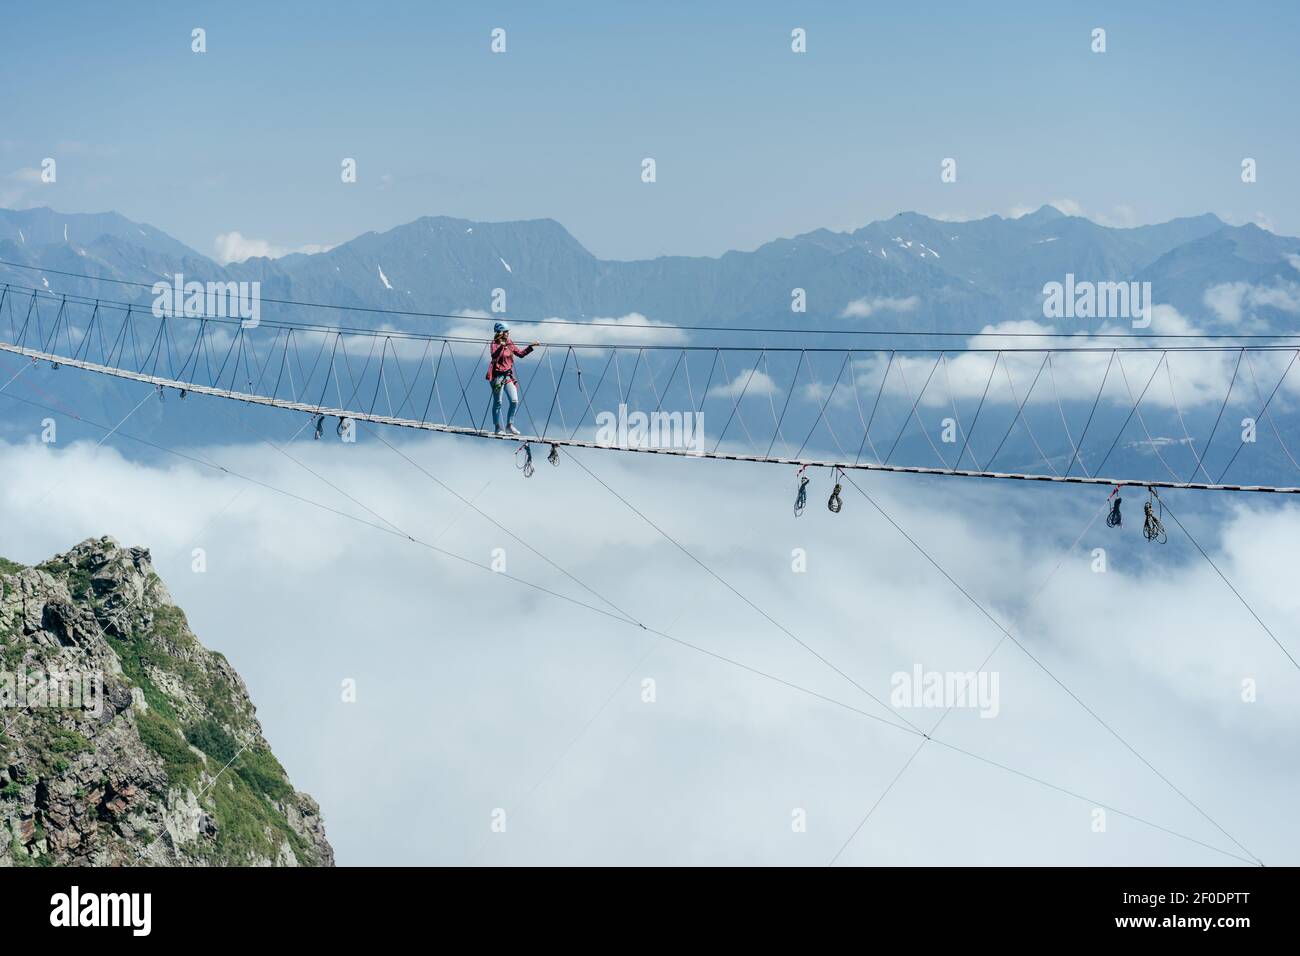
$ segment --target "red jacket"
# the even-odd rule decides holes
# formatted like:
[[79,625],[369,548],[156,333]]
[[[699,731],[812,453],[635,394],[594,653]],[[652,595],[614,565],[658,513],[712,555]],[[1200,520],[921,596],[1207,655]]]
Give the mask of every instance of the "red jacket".
[[497,376],[506,375],[510,380],[514,380],[513,369],[515,357],[524,357],[531,353],[533,346],[520,349],[508,338],[502,343],[493,342],[491,346],[491,358],[486,378],[490,381]]

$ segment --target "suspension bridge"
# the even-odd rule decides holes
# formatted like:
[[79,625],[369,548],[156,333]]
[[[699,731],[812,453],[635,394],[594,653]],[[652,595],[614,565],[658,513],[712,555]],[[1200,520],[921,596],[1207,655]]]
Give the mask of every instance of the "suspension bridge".
[[[1159,336],[1152,342],[1107,343],[1107,336],[1065,337],[998,333],[951,347],[811,347],[690,344],[685,327],[549,321],[521,327],[546,340],[520,367],[522,436],[489,428],[490,395],[483,381],[489,342],[472,327],[473,316],[439,316],[461,324],[442,333],[358,328],[269,320],[254,324],[221,315],[161,315],[149,306],[5,284],[0,290],[0,350],[38,362],[139,382],[182,397],[197,395],[314,415],[318,438],[327,418],[345,429],[361,422],[530,445],[583,448],[812,468],[1077,484],[1296,494],[1300,485],[1226,479],[1261,432],[1299,473],[1300,467],[1271,409],[1280,405],[1300,350],[1287,336],[1247,336],[1230,344],[1200,336]],[[1157,473],[1115,475],[1104,470],[1117,451],[1138,446]],[[1249,439],[1224,423],[1226,410],[1240,407],[1259,428]],[[1188,420],[1213,422],[1198,439]],[[1022,467],[996,467],[1014,454]],[[562,341],[566,332],[595,341]],[[634,333],[656,341],[626,342]],[[1066,407],[1078,409],[1073,426]]]

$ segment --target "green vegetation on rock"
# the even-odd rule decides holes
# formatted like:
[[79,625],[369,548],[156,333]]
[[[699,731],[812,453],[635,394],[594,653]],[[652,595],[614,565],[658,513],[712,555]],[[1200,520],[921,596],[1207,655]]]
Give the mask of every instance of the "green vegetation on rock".
[[[34,578],[35,591],[0,596],[0,650],[7,665],[20,668],[25,657],[33,667],[102,673],[107,704],[103,716],[92,720],[79,710],[30,711],[16,718],[0,742],[0,820],[9,832],[0,838],[0,865],[122,865],[142,862],[168,864],[261,865],[296,861],[308,865],[333,865],[315,802],[295,790],[263,737],[245,688],[225,657],[202,647],[141,549],[124,549],[108,538],[88,541],[38,566],[60,583]],[[26,633],[15,622],[52,620],[59,631]],[[23,568],[3,561],[0,573]]]
[[156,709],[151,708],[146,712],[137,716],[136,723],[140,738],[148,747],[162,758],[164,770],[171,785],[177,788],[188,787],[195,782],[202,765],[201,759],[193,752],[179,733],[175,722]]
[[4,575],[15,574],[26,569],[26,566],[2,557],[0,557],[0,575]]

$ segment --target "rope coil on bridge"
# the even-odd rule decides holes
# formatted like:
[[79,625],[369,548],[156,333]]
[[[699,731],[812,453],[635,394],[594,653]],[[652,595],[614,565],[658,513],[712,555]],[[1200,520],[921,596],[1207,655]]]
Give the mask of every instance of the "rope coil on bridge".
[[828,500],[827,505],[829,511],[838,514],[841,510],[843,505],[841,496],[842,488],[841,480],[843,476],[843,469],[835,468],[834,473],[836,479],[833,490]]
[[[1149,489],[1149,498],[1144,504],[1144,525],[1143,530],[1146,541],[1154,543],[1166,543],[1167,535],[1162,520],[1164,511],[1163,504],[1153,489]],[[1153,501],[1159,505],[1160,515],[1156,514],[1153,509]]]
[[[521,470],[525,478],[530,478],[534,475],[535,471],[531,449],[531,446],[527,443],[522,443],[516,450],[516,467]],[[518,457],[521,451],[525,454],[521,465],[518,462]]]
[[1114,500],[1106,519],[1107,526],[1113,528],[1122,526],[1122,518],[1121,509],[1122,497],[1117,496],[1118,488],[1112,494]]

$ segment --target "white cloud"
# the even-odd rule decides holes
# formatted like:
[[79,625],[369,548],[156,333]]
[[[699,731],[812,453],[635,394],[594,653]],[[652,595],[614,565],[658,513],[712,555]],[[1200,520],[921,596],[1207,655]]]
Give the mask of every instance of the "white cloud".
[[286,247],[274,244],[268,240],[245,237],[237,231],[219,234],[214,241],[217,261],[223,265],[233,262],[241,262],[254,257],[278,258],[294,253],[315,254],[327,251],[335,246],[322,244],[308,244],[296,247]]
[[1263,212],[1257,211],[1248,221],[1252,222],[1261,228],[1269,232],[1276,232],[1276,229],[1270,216]]
[[665,345],[684,344],[689,340],[684,331],[669,323],[652,320],[639,313],[629,313],[619,317],[593,317],[592,322],[611,323],[603,326],[565,324],[557,319],[548,319],[536,324],[520,323],[519,327],[543,343],[558,342],[574,344],[647,344]]
[[743,395],[748,397],[776,395],[777,387],[772,378],[761,370],[750,369],[739,372],[730,382],[720,383],[711,387],[708,394],[712,397],[734,399]]
[[1231,324],[1240,323],[1245,316],[1258,308],[1270,308],[1294,314],[1300,313],[1300,283],[1281,281],[1272,286],[1261,286],[1244,282],[1222,283],[1208,288],[1203,297],[1204,304],[1222,321]]
[[42,182],[40,169],[35,167],[25,167],[17,170],[10,174],[9,178],[15,182],[32,185],[39,184]]
[[[408,330],[401,329],[390,323],[382,323],[375,328],[376,335],[382,336],[386,333],[393,333],[386,344],[376,342],[376,336],[367,334],[345,334],[339,339],[346,355],[359,357],[364,361],[368,355],[372,358],[374,368],[378,367],[382,350],[383,361],[388,362],[394,356],[404,362],[420,363],[430,361],[435,361],[441,350],[441,344],[437,341],[404,335]],[[322,337],[332,344],[333,339],[329,333],[305,332],[298,350],[304,354],[312,354],[312,349],[319,349]],[[482,353],[481,345],[458,344],[451,346],[458,358],[462,355],[477,355]],[[413,376],[421,370],[418,365],[405,369],[404,374]],[[388,374],[398,374],[390,368]]]
[[[671,324],[650,319],[640,313],[633,312],[617,317],[592,317],[589,321],[573,324],[558,318],[548,318],[539,322],[509,321],[511,336],[516,342],[538,341],[545,344],[620,345],[626,344],[683,345],[689,340],[686,332]],[[490,339],[492,326],[489,322],[456,324],[448,333],[453,336],[480,339]],[[479,310],[462,310],[457,314],[487,318],[497,318]]]
[[41,180],[41,170],[36,167],[24,167],[0,176],[0,207],[19,209],[34,205],[30,198],[34,187],[44,185]]
[[1271,287],[1255,287],[1252,293],[1252,304],[1256,306],[1269,307],[1294,314],[1300,312],[1300,286],[1292,282]]
[[[1062,327],[1026,320],[985,325],[983,333],[1009,333],[1020,337],[999,339],[991,335],[965,340],[968,348],[1022,350],[1004,352],[995,375],[991,375],[996,352],[963,352],[950,354],[933,376],[920,404],[935,409],[953,403],[1020,404],[1043,363],[1043,353],[1029,350],[1059,347],[1062,342],[1045,334],[1063,331]],[[1162,350],[1156,347],[1121,353],[1112,365],[1108,349],[1117,345],[1139,348],[1146,343],[1137,338],[1129,341],[1082,336],[1067,343],[1080,351],[1054,354],[1050,368],[1045,368],[1029,398],[1029,406],[1055,403],[1058,393],[1062,401],[1093,402],[1104,379],[1103,403],[1129,407],[1159,363]],[[1175,386],[1171,391],[1164,369],[1141,400],[1143,409],[1191,409],[1223,402],[1237,360],[1234,352],[1170,352],[1167,359]],[[893,362],[885,394],[914,399],[937,362],[938,354],[907,355],[900,353]],[[1170,305],[1154,305],[1148,333],[1183,334],[1196,331],[1194,324]],[[858,363],[858,384],[865,394],[874,394],[889,363],[887,355]],[[1253,353],[1252,361],[1264,380],[1277,380],[1290,355],[1279,353]],[[1284,392],[1300,394],[1300,378],[1288,377]],[[1097,330],[1104,333],[1128,332],[1127,325],[1105,325]]]
[[1205,305],[1222,321],[1232,324],[1240,322],[1242,315],[1242,305],[1248,285],[1244,283],[1222,283],[1206,289],[1203,298]]
[[[33,563],[93,535],[151,547],[158,570],[204,643],[225,653],[247,683],[269,740],[297,786],[318,798],[341,864],[726,863],[825,865],[912,753],[915,739],[704,655],[383,533],[189,462],[134,463],[86,443],[52,446],[0,444],[0,554]],[[745,595],[884,700],[892,673],[913,667],[968,672],[1002,637],[847,484],[842,514],[825,511],[828,476],[814,473],[806,516],[792,523],[793,484],[771,469],[563,451],[560,466],[525,482],[512,470],[510,445],[435,437],[404,445],[408,454],[602,595],[654,628],[876,714],[885,713],[693,564],[568,460],[575,455]],[[1082,489],[874,476],[857,479],[920,544],[1083,699],[1239,839],[1273,864],[1300,863],[1300,830],[1289,811],[1300,773],[1284,748],[1300,714],[1300,683],[1284,658],[1177,530],[1157,553],[1131,528],[1093,527],[1033,604],[1025,604],[1099,505],[1099,496]],[[1227,859],[1112,813],[1101,837],[1088,826],[1095,798],[1218,846],[1232,847],[1007,641],[988,664],[1000,673],[1001,713],[993,721],[955,710],[936,736],[1090,797],[1076,800],[931,744],[907,770],[839,862],[850,864],[1209,864]],[[290,454],[415,536],[487,565],[494,547],[504,547],[510,573],[595,604],[600,602],[440,489],[362,430],[357,445],[301,440]],[[1213,534],[1214,515],[1189,494],[1175,503],[1220,567],[1285,643],[1300,632],[1300,591],[1291,585],[1300,510],[1243,498]],[[256,445],[199,450],[230,469],[382,524],[284,455]],[[301,423],[288,417],[254,420],[281,440]],[[508,807],[508,834],[487,833],[492,807]],[[1111,573],[1093,574],[1091,548],[1107,547]],[[1259,701],[1241,704],[1242,676],[1260,680]],[[808,548],[808,573],[790,573],[790,549]],[[791,808],[807,809],[808,833],[791,836]],[[357,680],[357,703],[338,702],[343,678]],[[208,573],[191,573],[191,550],[207,549]],[[938,711],[899,711],[928,729]],[[642,679],[655,679],[657,702],[642,702]]]
[[[1122,204],[1112,206],[1109,212],[1097,211],[1089,211],[1077,200],[1066,198],[1048,200],[1047,204],[1068,216],[1084,218],[1100,225],[1112,228],[1130,228],[1139,224],[1137,213],[1133,207]],[[1014,204],[1008,212],[1009,218],[1020,218],[1037,210],[1040,205]]]
[[1075,200],[1071,199],[1055,199],[1048,202],[1053,206],[1067,216],[1086,217],[1084,210],[1081,204]]
[[906,297],[864,297],[849,302],[841,314],[841,318],[865,318],[882,311],[903,312],[910,312],[915,310],[919,304],[919,298],[915,295]]

